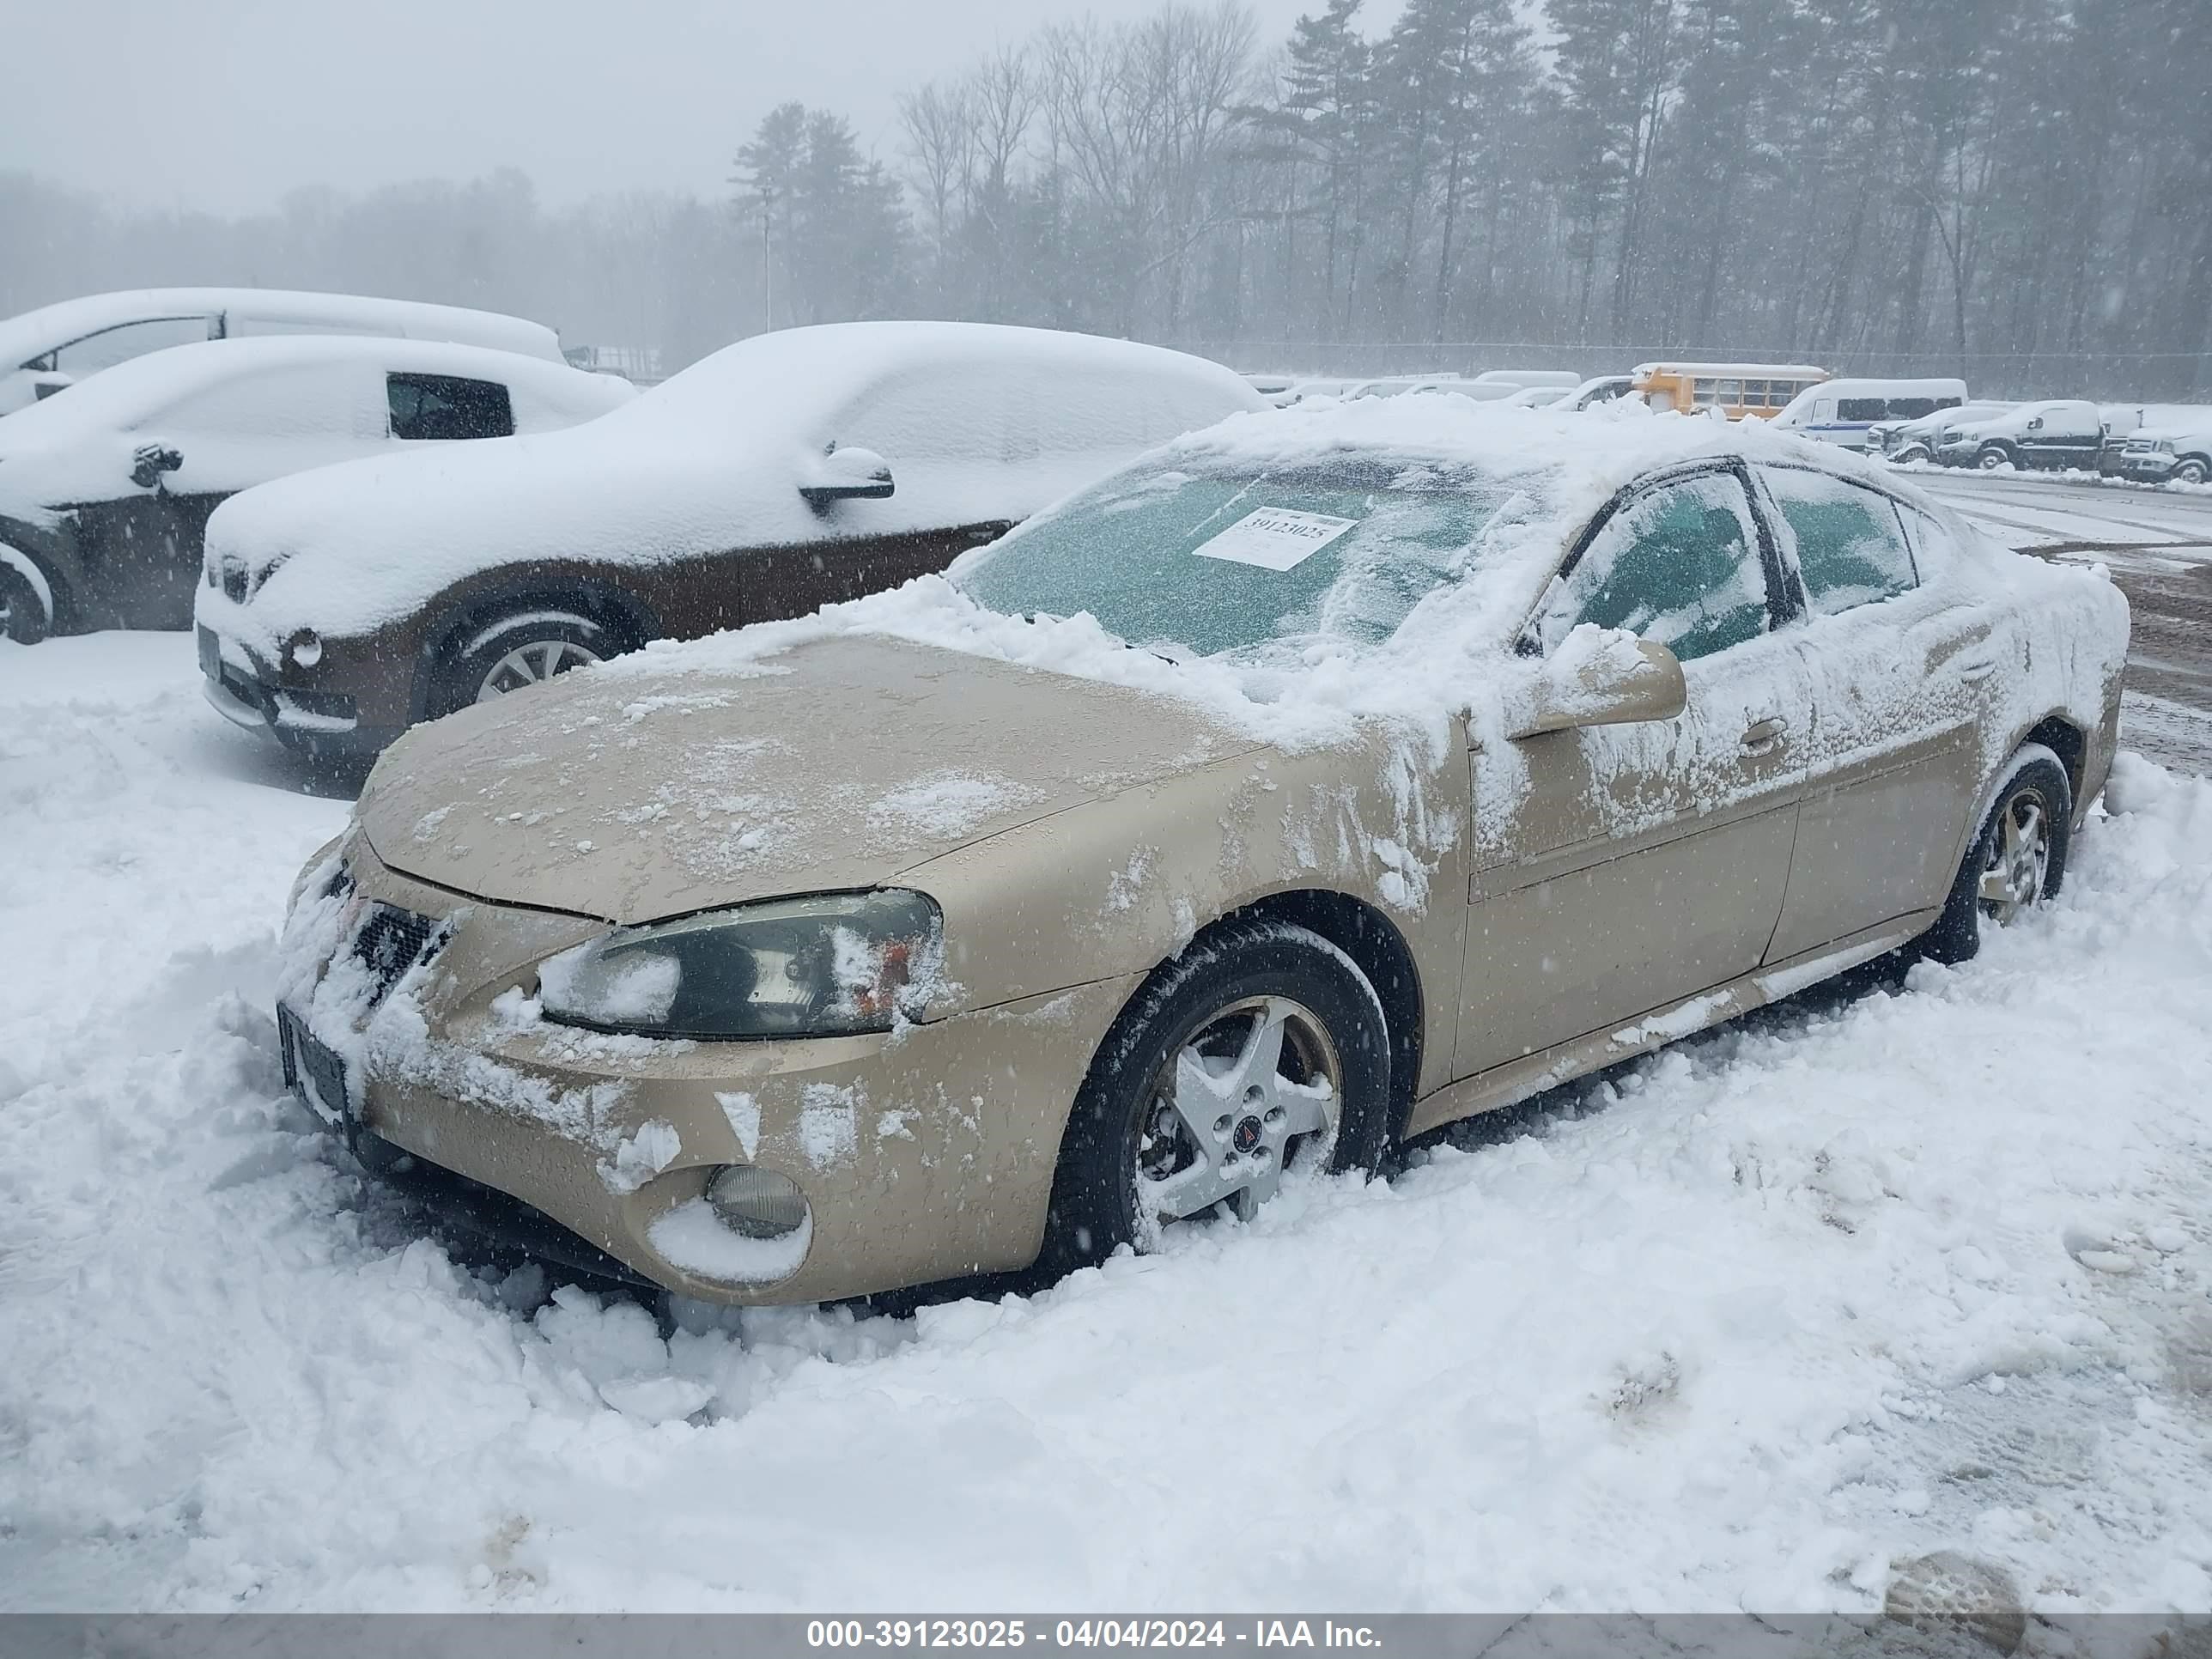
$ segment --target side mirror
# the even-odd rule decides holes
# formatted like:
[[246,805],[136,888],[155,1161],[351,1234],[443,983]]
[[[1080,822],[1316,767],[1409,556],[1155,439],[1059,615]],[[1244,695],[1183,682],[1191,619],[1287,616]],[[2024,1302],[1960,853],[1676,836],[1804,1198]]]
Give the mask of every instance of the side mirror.
[[134,453],[134,464],[131,475],[133,483],[142,488],[151,489],[156,486],[161,475],[177,471],[182,465],[182,459],[178,451],[158,443],[150,443],[140,446]]
[[894,482],[889,462],[874,452],[859,447],[833,448],[813,462],[811,474],[799,484],[799,494],[817,510],[840,500],[889,498],[894,494]]
[[1512,734],[1516,738],[1583,726],[1662,720],[1680,716],[1686,706],[1686,687],[1680,663],[1666,646],[1586,624],[1576,628],[1536,675]]
[[2032,417],[2027,424],[2027,429],[2031,431],[2040,430],[2044,424],[2043,417]]

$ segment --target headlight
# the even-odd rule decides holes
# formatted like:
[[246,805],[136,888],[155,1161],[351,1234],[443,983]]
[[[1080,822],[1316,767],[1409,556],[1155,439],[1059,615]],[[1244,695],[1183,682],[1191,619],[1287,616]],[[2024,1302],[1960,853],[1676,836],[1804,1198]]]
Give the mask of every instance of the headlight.
[[287,642],[286,653],[295,665],[301,668],[313,668],[321,660],[323,647],[319,636],[310,629],[302,629],[296,631]]
[[2175,453],[2176,446],[2174,441],[2160,441],[2154,444],[2155,450],[2160,453],[2171,454]]
[[546,960],[539,968],[540,1006],[546,1018],[606,1031],[705,1040],[844,1035],[889,1030],[896,1017],[921,1018],[941,964],[941,921],[933,901],[911,890],[887,890],[774,901],[612,933]]

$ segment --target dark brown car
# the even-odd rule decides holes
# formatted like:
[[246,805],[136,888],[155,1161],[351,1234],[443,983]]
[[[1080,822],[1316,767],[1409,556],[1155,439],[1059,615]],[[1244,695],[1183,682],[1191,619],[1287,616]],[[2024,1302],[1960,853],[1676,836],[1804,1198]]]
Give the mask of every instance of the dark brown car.
[[318,757],[374,752],[407,727],[662,637],[689,638],[748,623],[796,616],[935,570],[1050,502],[1170,438],[1265,403],[1226,368],[1158,348],[1045,331],[948,322],[835,325],[757,336],[726,349],[590,428],[329,469],[241,495],[212,519],[196,617],[207,694],[221,712]]

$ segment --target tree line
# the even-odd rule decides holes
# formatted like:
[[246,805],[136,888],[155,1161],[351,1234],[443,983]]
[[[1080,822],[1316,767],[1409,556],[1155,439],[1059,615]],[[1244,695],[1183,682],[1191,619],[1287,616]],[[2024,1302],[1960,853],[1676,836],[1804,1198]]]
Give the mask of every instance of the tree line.
[[785,106],[738,157],[737,196],[780,292],[778,323],[901,313],[1042,324],[1291,356],[1358,341],[1514,343],[1595,352],[1697,350],[1963,374],[2038,356],[2094,360],[2160,392],[2205,385],[2212,333],[2212,12],[2203,0],[1408,0],[1386,28],[1364,27],[1362,0],[1326,0],[1281,42],[1261,41],[1246,9],[1176,3],[1134,23],[1052,25],[902,99],[896,161],[864,158],[836,114]]
[[557,324],[567,337],[643,348],[669,370],[751,329],[860,317],[937,316],[1066,327],[1193,345],[1251,367],[1448,368],[1477,350],[1598,370],[1665,351],[1816,361],[1835,369],[1961,374],[1987,390],[2173,397],[2212,387],[2212,9],[2192,0],[1408,0],[1382,25],[1356,0],[1321,0],[1285,40],[1266,40],[1238,0],[1173,0],[1135,21],[1054,23],[905,94],[886,153],[869,154],[840,112],[785,104],[734,147],[726,198],[647,191],[550,210],[520,175],[397,186],[359,196],[301,191],[260,216],[119,213],[22,174],[0,174],[0,313],[87,289],[189,280],[346,288],[514,309]]

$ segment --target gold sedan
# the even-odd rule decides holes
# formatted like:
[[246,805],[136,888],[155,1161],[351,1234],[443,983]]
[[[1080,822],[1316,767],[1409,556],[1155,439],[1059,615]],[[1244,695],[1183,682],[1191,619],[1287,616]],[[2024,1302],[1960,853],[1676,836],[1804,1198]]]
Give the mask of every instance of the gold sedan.
[[2051,893],[2112,757],[2127,608],[2108,580],[2005,553],[1926,499],[1834,453],[1700,420],[1488,413],[1441,399],[1240,416],[1115,476],[936,578],[847,607],[612,663],[410,732],[376,766],[349,831],[304,874],[291,914],[279,1015],[289,1074],[364,1157],[550,1256],[707,1299],[812,1302],[1030,1267],[1057,1271],[1253,1212],[1291,1178],[1374,1169],[1395,1143],[1606,1066],[1904,947],[1949,962]]

